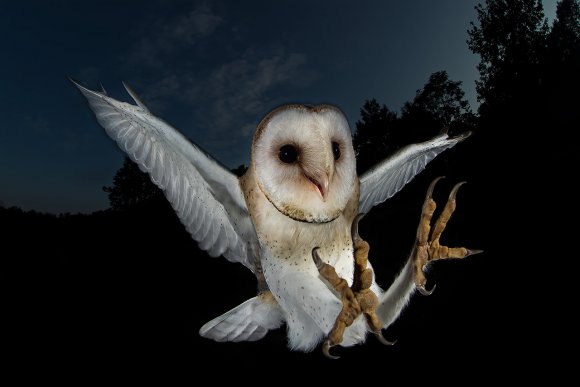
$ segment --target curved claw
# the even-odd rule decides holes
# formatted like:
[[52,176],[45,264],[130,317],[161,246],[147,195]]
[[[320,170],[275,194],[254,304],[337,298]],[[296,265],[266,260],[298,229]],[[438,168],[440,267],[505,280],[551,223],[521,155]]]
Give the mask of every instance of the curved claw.
[[360,213],[358,214],[357,214],[353,221],[351,228],[351,236],[353,243],[357,243],[356,242],[361,240],[361,239],[358,232],[358,224],[363,217],[364,217],[365,213]]
[[483,250],[475,249],[466,249],[467,251],[466,257],[472,255],[483,253]]
[[[426,195],[426,199],[427,199],[431,198],[434,190],[434,188],[438,181],[444,178],[445,178],[445,176],[441,176],[436,178],[430,183]],[[455,191],[455,188],[454,189]]]
[[417,285],[417,288],[420,293],[425,296],[429,296],[432,294],[436,287],[436,283],[430,291],[426,290],[425,285],[420,284],[422,285]]
[[460,187],[466,183],[466,181],[463,181],[456,184],[451,191],[449,196],[449,200],[454,200]]
[[335,360],[340,358],[339,356],[335,356],[330,354],[330,350],[331,346],[329,341],[327,340],[323,343],[322,350],[322,351],[325,357]]
[[314,262],[316,266],[319,271],[323,268],[324,264],[324,263],[319,256],[317,250],[318,252],[319,247],[314,247],[312,251],[312,257]]
[[396,340],[391,342],[384,338],[381,331],[376,331],[378,332],[374,332],[377,338],[380,343],[387,346],[391,346],[395,344],[398,341]]

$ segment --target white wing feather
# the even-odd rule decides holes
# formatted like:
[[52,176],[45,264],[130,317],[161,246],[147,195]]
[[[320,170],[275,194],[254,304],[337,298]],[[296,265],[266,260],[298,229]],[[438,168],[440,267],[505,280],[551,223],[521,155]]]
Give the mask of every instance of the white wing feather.
[[459,142],[468,137],[470,133],[451,138],[446,134],[440,135],[426,142],[410,145],[403,148],[388,158],[378,164],[362,175],[360,179],[360,187],[359,212],[366,213],[374,206],[379,204],[390,198],[401,189],[420,172],[424,169],[427,164],[443,151],[452,147]]
[[148,173],[155,184],[162,189],[183,224],[191,235],[210,256],[222,255],[230,261],[242,263],[254,272],[258,240],[249,216],[238,178],[187,139],[177,130],[152,114],[134,92],[125,84],[126,89],[136,102],[137,106],[118,101],[102,93],[92,91],[71,80],[86,98],[99,123],[107,133],[131,159],[138,164],[141,170]]
[[280,308],[276,302],[265,302],[258,296],[250,299],[235,308],[220,316],[214,319],[202,326],[199,332],[202,337],[208,338],[220,342],[232,341],[236,342],[243,341],[255,341],[260,339],[265,336],[268,330],[279,328],[283,321],[283,315]]

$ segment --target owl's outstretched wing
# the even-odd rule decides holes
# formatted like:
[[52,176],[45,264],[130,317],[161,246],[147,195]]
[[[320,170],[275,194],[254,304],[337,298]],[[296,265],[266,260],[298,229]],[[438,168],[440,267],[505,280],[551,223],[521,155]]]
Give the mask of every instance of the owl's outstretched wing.
[[107,96],[105,92],[92,91],[71,80],[86,98],[99,123],[119,146],[143,171],[148,173],[155,184],[162,189],[165,195],[189,233],[210,256],[223,256],[232,262],[240,262],[255,273],[255,265],[258,248],[258,240],[249,216],[238,178],[187,139],[177,130],[152,114],[135,93],[124,83],[125,87],[137,105],[121,102]]
[[450,137],[446,134],[440,135],[426,142],[410,145],[403,148],[391,156],[376,165],[361,176],[360,181],[360,189],[359,212],[366,213],[374,206],[384,202],[395,194],[420,172],[424,169],[427,164],[443,151],[452,147],[469,136],[470,132],[454,137]]

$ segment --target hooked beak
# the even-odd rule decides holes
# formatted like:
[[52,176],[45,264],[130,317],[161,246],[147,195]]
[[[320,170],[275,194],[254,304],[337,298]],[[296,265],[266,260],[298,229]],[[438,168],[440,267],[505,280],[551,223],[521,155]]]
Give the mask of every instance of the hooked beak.
[[326,201],[326,199],[331,178],[332,177],[327,175],[329,174],[323,173],[316,176],[305,175],[310,181],[317,189],[323,201]]
[[313,186],[310,188],[316,189],[323,202],[326,202],[328,195],[330,183],[332,182],[334,171],[334,158],[329,146],[326,148],[322,142],[319,147],[326,150],[319,153],[305,157],[301,160],[300,164],[303,174]]

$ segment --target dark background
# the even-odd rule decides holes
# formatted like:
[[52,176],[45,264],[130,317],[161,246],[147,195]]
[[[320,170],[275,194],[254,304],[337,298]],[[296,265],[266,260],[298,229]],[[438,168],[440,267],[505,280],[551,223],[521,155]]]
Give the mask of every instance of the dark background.
[[[565,347],[572,344],[565,300],[575,278],[572,227],[563,226],[563,219],[574,220],[570,181],[578,161],[572,132],[578,128],[577,102],[580,29],[580,13],[577,1],[560,1],[555,23],[545,25],[536,1],[487,1],[480,6],[467,38],[471,49],[481,57],[478,93],[481,104],[475,113],[462,102],[461,86],[446,77],[428,83],[397,113],[370,99],[362,108],[354,139],[362,167],[408,143],[429,138],[446,126],[453,134],[472,129],[473,136],[442,155],[395,197],[372,211],[361,224],[361,234],[371,245],[370,255],[379,283],[386,288],[406,258],[413,242],[425,190],[432,179],[445,174],[434,195],[442,204],[454,183],[465,180],[469,183],[459,191],[457,211],[443,237],[445,243],[486,250],[464,261],[436,263],[428,275],[428,284],[438,284],[432,297],[414,296],[399,320],[383,333],[398,344],[387,349],[370,337],[365,345],[334,351],[343,357],[337,361],[326,360],[318,350],[307,354],[288,351],[283,329],[269,333],[263,340],[252,343],[216,343],[199,337],[197,331],[204,323],[255,295],[255,282],[249,270],[220,258],[212,259],[198,249],[160,194],[141,180],[129,163],[120,169],[107,191],[113,208],[88,214],[52,214],[0,207],[0,231],[3,247],[0,275],[3,316],[2,350],[9,360],[3,365],[25,379],[35,376],[76,380],[121,378],[129,381],[182,378],[189,382],[206,375],[214,380],[262,381],[262,366],[276,373],[276,381],[304,377],[308,371],[327,380],[337,376],[408,378],[421,384],[436,379],[470,383],[481,378],[518,380],[547,372],[549,358],[557,359]],[[382,139],[389,143],[381,153],[365,151]]]

